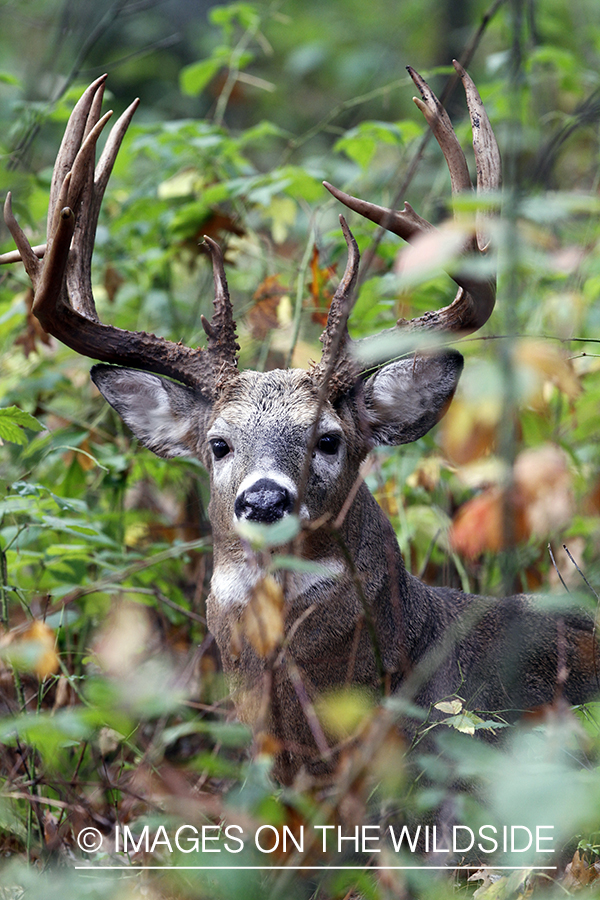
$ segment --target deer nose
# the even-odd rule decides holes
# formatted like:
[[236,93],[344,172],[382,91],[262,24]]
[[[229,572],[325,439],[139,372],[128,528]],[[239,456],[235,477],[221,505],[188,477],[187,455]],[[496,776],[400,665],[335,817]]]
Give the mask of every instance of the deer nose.
[[263,478],[257,481],[238,495],[235,501],[234,511],[237,518],[255,521],[268,524],[279,520],[293,509],[294,499],[288,489],[272,480]]

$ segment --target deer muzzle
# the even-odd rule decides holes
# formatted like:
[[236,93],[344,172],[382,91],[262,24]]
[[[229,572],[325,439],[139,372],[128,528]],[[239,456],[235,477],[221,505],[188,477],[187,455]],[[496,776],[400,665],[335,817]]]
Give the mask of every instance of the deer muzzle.
[[269,524],[278,521],[293,510],[295,498],[288,488],[271,479],[261,478],[253,484],[239,493],[234,503],[234,512],[238,520],[250,520],[265,524]]

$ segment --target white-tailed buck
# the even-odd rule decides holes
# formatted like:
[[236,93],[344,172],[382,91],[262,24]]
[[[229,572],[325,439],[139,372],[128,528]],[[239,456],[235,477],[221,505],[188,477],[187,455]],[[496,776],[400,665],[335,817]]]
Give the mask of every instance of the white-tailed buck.
[[[310,370],[238,371],[235,328],[220,249],[207,237],[216,286],[212,322],[203,319],[207,348],[192,349],[146,333],[124,331],[99,321],[92,296],[91,259],[100,205],[118,149],[137,104],[133,104],[114,126],[94,172],[95,145],[109,115],[100,116],[105,77],[89,86],[72,113],[56,162],[51,186],[46,247],[32,249],[6,201],[5,219],[19,249],[3,261],[22,260],[34,286],[34,313],[47,331],[79,353],[107,364],[92,367],[92,380],[145,446],[162,457],[195,456],[208,468],[211,484],[210,518],[214,537],[214,572],[207,604],[209,626],[216,638],[226,671],[236,685],[240,715],[270,732],[279,741],[278,775],[288,781],[303,764],[314,774],[332,767],[311,703],[320,692],[351,683],[394,693],[427,655],[430,663],[412,698],[424,708],[458,691],[468,708],[500,711],[514,719],[521,710],[549,703],[559,692],[571,703],[581,702],[598,690],[594,622],[576,614],[541,614],[525,595],[494,601],[451,589],[429,587],[407,572],[391,525],[360,478],[359,469],[373,445],[399,445],[419,439],[439,420],[453,397],[464,361],[454,350],[415,354],[400,360],[378,358],[367,374],[362,372],[346,328],[360,261],[356,243],[342,218],[349,263],[330,307],[321,360]],[[432,330],[463,335],[477,331],[491,315],[495,297],[495,279],[458,274],[456,299],[447,307],[395,325],[390,334]],[[239,531],[244,522],[276,523],[295,512],[301,525],[293,551],[309,565],[268,575],[269,553],[253,554]],[[471,117],[479,191],[496,190],[500,183],[500,159],[494,135],[473,82],[457,63]],[[423,98],[417,101],[446,157],[454,193],[472,188],[467,163],[444,110],[421,77],[408,69]],[[376,206],[325,186],[349,208],[410,241],[434,228],[407,204],[400,212]],[[485,239],[474,234],[465,251],[485,254]],[[431,652],[445,640],[446,646],[433,667]]]

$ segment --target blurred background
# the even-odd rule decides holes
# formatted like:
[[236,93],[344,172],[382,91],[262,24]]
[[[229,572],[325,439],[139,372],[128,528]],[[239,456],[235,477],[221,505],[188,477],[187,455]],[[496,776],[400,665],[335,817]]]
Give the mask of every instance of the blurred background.
[[[415,105],[407,64],[418,70],[445,101],[475,176],[463,90],[453,84],[452,58],[463,60],[476,81],[500,144],[504,169],[503,197],[457,199],[453,212],[467,228],[484,207],[497,256],[475,264],[499,275],[498,307],[480,335],[460,343],[467,365],[455,401],[439,429],[400,452],[375,452],[367,481],[394,525],[408,569],[428,581],[493,595],[530,590],[548,607],[570,600],[594,612],[600,583],[600,452],[597,437],[600,396],[600,233],[599,225],[600,7],[596,0],[401,0],[312,0],[219,4],[187,0],[0,0],[0,196],[11,190],[16,213],[33,244],[43,242],[51,169],[70,110],[89,81],[108,72],[105,106],[119,113],[137,96],[142,99],[109,183],[97,235],[93,287],[101,320],[198,345],[204,340],[199,315],[211,315],[212,275],[200,241],[208,233],[224,246],[244,366],[262,369],[318,359],[319,337],[345,258],[337,207],[321,185],[323,178],[370,201],[399,207],[404,199],[436,225],[453,215],[447,168]],[[452,697],[446,721],[435,726],[437,753],[406,746],[395,729],[372,731],[383,712],[371,698],[344,691],[319,706],[324,728],[344,747],[342,762],[356,774],[332,787],[308,783],[283,791],[269,778],[274,747],[236,722],[204,615],[211,570],[207,475],[195,460],[161,461],[139,446],[89,383],[89,363],[47,337],[30,314],[31,293],[20,265],[0,269],[0,773],[0,886],[5,897],[263,897],[266,885],[274,897],[436,897],[456,890],[470,895],[475,884],[436,882],[408,873],[257,874],[239,871],[119,877],[111,835],[119,822],[140,836],[144,827],[243,821],[246,826],[332,822],[401,821],[427,814],[451,799],[466,825],[485,821],[554,822],[562,852],[553,890],[596,890],[600,799],[598,711],[593,704],[575,714],[558,706],[499,750],[473,740],[476,732],[503,728],[501,716],[482,718]],[[450,301],[455,292],[447,273],[458,262],[434,246],[405,273],[402,241],[353,216],[351,223],[365,261],[350,331],[358,338]],[[83,857],[74,838],[90,823],[105,835],[104,849],[89,859],[115,871],[83,882],[72,866]],[[509,897],[542,889],[539,881],[481,881],[479,896]],[[130,860],[189,865],[191,856],[169,855],[163,847]],[[361,767],[355,747],[370,741],[368,764]],[[264,864],[249,848],[241,863]],[[0,251],[13,249],[1,224]],[[392,706],[385,712],[395,721],[407,713]]]

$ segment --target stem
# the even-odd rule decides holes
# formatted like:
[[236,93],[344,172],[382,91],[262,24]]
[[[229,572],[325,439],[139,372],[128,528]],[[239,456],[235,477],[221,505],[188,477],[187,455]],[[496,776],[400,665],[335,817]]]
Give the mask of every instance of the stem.
[[0,623],[8,630],[9,615],[8,610],[8,603],[7,588],[8,574],[6,556],[4,550],[0,547]]
[[291,344],[285,364],[285,368],[290,368],[294,351],[299,337],[302,313],[306,274],[309,264],[315,239],[314,229],[314,225],[311,224],[304,254],[301,261],[297,279],[296,290],[296,297],[294,310],[293,331]]

